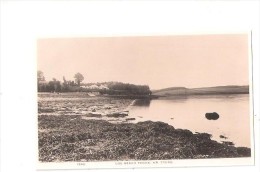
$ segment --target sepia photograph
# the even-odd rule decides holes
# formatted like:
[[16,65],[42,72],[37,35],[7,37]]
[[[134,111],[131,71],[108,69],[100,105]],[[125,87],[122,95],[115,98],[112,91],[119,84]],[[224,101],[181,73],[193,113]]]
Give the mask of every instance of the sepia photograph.
[[259,93],[260,85],[259,78],[260,70],[259,61],[260,1],[254,0],[211,1],[207,0],[172,1],[158,0],[146,1],[118,0],[84,1],[80,0],[68,1],[15,1],[2,0],[0,4],[0,171],[32,172],[36,171],[71,172],[83,171],[154,172],[180,172],[259,171],[260,167],[260,122]]
[[38,39],[37,44],[38,133],[38,161],[42,163],[57,162],[97,162],[118,161],[125,162],[129,161],[158,160],[176,160],[234,158],[252,158],[252,121],[250,81],[250,34],[206,34],[202,35],[137,36],[113,37],[52,38]]

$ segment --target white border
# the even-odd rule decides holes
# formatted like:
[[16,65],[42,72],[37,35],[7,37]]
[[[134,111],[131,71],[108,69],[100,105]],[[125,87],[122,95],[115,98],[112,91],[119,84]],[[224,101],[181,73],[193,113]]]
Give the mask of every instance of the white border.
[[[253,87],[254,95],[254,111],[258,116],[254,116],[255,137],[255,142],[256,162],[259,162],[259,124],[259,82],[259,27],[259,1],[230,1],[226,2],[216,1],[162,1],[164,2],[156,1],[112,1],[108,2],[64,1],[35,1],[1,1],[1,126],[1,171],[35,171],[37,162],[37,104],[36,98],[36,86],[36,42],[37,38],[46,37],[62,37],[103,36],[117,35],[118,36],[129,35],[158,35],[183,34],[185,35],[195,33],[201,34],[206,33],[221,33],[246,32],[252,29],[253,35],[253,53],[254,57],[253,61],[254,79]],[[217,171],[226,169],[239,171],[246,170],[254,171],[259,170],[259,163],[254,166],[246,166],[219,168],[210,167],[204,168],[193,168],[191,169],[196,171]],[[192,168],[178,168],[177,171],[187,171]],[[164,171],[171,170],[164,167]],[[144,171],[148,169],[141,169]]]
[[52,169],[97,169],[130,168],[160,168],[181,167],[190,167],[188,168],[197,167],[217,167],[222,166],[220,167],[227,166],[249,166],[254,164],[252,158],[221,158],[219,159],[194,159],[186,160],[188,159],[180,160],[157,160],[123,161],[114,161],[92,162],[73,162],[51,163],[40,163],[38,167],[39,170]]

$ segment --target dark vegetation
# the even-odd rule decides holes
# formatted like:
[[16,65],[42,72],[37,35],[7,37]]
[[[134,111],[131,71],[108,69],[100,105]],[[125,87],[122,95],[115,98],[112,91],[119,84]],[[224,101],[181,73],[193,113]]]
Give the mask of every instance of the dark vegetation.
[[[54,77],[52,81],[45,81],[45,78],[42,71],[38,71],[37,76],[38,92],[97,92],[101,94],[112,95],[125,95],[129,96],[134,95],[140,95],[142,96],[147,95],[151,95],[152,91],[151,93],[149,86],[145,85],[136,85],[127,83],[117,82],[112,82],[92,83],[80,83],[84,80],[84,76],[80,73],[76,73],[74,77],[75,81],[66,80],[64,76],[63,78],[63,82],[59,81],[56,79]],[[95,85],[99,86],[101,85],[105,85],[109,88],[105,89],[93,89],[81,87],[82,86],[89,86],[91,85]]]
[[149,86],[145,85],[136,85],[127,83],[115,82],[105,82],[103,83],[98,83],[101,84],[105,84],[110,89],[104,89],[100,91],[101,94],[118,95],[149,95],[153,92],[151,92]]
[[96,161],[119,160],[146,160],[181,159],[217,158],[250,157],[251,150],[249,148],[241,147],[235,147],[231,144],[219,143],[210,139],[211,135],[204,133],[198,133],[194,134],[188,130],[176,129],[169,125],[162,122],[152,122],[150,121],[140,122],[136,124],[126,123],[113,124],[103,120],[86,120],[81,118],[81,116],[73,115],[54,116],[52,115],[40,115],[38,118],[39,134],[38,132],[39,142],[39,160],[43,162],[79,161]]

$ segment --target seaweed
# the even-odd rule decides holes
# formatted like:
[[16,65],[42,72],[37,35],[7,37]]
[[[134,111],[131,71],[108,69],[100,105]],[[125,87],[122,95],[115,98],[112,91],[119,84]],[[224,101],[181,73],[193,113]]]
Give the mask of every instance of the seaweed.
[[234,157],[251,157],[251,148],[239,147],[237,148],[232,145],[223,143],[219,143],[211,139],[211,135],[206,133],[199,133],[193,134],[191,131],[183,129],[176,129],[172,126],[162,122],[155,122],[149,121],[139,122],[135,124],[131,123],[123,123],[113,124],[103,120],[90,120],[82,119],[80,115],[38,115],[39,130],[38,133],[39,160],[43,162],[78,161],[98,161],[121,160],[158,160],[181,159],[225,158]]

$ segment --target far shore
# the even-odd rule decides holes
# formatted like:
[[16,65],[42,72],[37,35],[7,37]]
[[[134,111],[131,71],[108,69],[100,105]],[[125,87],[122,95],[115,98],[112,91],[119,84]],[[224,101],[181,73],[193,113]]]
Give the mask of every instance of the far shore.
[[[160,95],[155,94],[149,95],[112,95],[101,94],[93,96],[94,97],[104,97],[119,98],[136,99],[150,99],[167,98],[169,97],[174,98],[190,97],[197,96],[217,96],[240,95],[247,95],[250,93],[246,92],[239,92],[241,93],[235,92],[226,92],[222,93],[200,93],[178,94],[164,94]],[[92,97],[88,95],[88,92],[38,92],[38,94],[48,94],[57,95],[62,94],[60,95],[69,94],[73,94],[84,95],[87,97]]]

